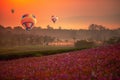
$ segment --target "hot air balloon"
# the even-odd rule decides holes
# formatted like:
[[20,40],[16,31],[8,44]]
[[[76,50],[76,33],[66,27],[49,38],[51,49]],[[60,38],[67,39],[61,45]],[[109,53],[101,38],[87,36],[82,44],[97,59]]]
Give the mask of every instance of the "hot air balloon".
[[51,16],[51,19],[54,24],[58,19],[58,17],[56,16]]
[[14,9],[11,9],[11,13],[13,14],[14,13]]
[[36,17],[32,14],[24,14],[22,17],[21,23],[25,28],[27,31],[31,30],[32,28],[36,23]]

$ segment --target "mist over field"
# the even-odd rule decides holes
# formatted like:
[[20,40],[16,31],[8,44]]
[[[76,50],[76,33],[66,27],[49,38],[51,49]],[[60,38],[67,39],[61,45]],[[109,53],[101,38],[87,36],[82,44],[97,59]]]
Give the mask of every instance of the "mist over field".
[[52,29],[54,28],[49,25],[48,24],[47,28],[35,27],[30,31],[26,31],[19,26],[18,26],[13,29],[10,27],[5,28],[2,26],[0,26],[0,46],[2,47],[7,46],[5,47],[16,46],[33,45],[59,45],[63,46],[65,45],[74,46],[74,43],[81,40],[91,41],[100,44],[98,43],[103,43],[111,38],[120,37],[120,29],[118,28],[119,29],[114,29],[112,30],[108,29],[101,25],[91,24],[92,25],[88,26],[88,29],[73,30],[71,29],[62,29],[61,27],[57,29]]

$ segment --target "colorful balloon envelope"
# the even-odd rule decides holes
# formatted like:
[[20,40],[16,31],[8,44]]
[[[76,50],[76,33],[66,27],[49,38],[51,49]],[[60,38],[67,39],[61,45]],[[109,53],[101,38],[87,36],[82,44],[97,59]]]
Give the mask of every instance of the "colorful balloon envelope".
[[58,17],[56,16],[51,16],[51,19],[54,24],[58,19]]
[[27,31],[32,29],[33,27],[36,23],[36,17],[32,14],[26,14],[22,16],[21,24],[24,26]]

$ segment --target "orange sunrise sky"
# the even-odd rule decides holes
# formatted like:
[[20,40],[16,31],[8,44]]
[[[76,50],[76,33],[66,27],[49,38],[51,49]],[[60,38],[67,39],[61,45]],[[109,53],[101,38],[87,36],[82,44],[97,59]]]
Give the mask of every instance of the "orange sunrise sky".
[[[37,20],[37,22],[35,26],[41,26],[42,28],[46,28],[47,25],[49,25],[56,29],[60,26],[64,29],[87,29],[90,24],[98,24],[108,27],[106,28],[114,29],[120,27],[120,0],[0,0],[0,25],[2,25],[6,27],[9,26],[13,27],[16,26],[22,26],[20,22],[21,20],[21,16],[27,13],[31,13],[35,15]],[[59,17],[59,19],[54,25],[53,22],[51,20],[51,15],[55,15]],[[13,9],[15,10],[14,14],[11,13],[11,9]]]

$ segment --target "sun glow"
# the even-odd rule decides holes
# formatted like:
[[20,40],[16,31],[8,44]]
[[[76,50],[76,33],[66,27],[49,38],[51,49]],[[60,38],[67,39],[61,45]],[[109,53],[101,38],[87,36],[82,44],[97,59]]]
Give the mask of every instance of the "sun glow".
[[28,4],[33,3],[34,0],[9,0],[10,3],[16,6],[20,5],[21,6]]
[[10,2],[18,4],[19,2],[19,4],[21,3],[24,4],[22,3],[27,3],[29,1],[27,0],[10,0]]
[[[119,0],[115,1],[101,0],[99,2],[95,0],[58,0],[0,0],[0,24],[6,26],[14,26],[19,25],[19,21],[22,15],[27,13],[35,15],[38,22],[37,22],[36,26],[41,26],[45,27],[49,24],[50,25],[55,27],[53,28],[60,26],[64,28],[75,29],[87,28],[90,24],[94,23],[104,25],[107,27],[112,28],[116,28],[120,25],[119,16],[118,14],[120,13],[119,6]],[[60,18],[59,19],[55,25],[52,24],[50,18],[51,15],[56,15]],[[14,10],[14,14],[12,13],[11,12],[12,8]]]

